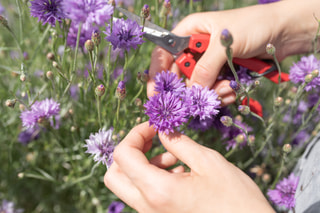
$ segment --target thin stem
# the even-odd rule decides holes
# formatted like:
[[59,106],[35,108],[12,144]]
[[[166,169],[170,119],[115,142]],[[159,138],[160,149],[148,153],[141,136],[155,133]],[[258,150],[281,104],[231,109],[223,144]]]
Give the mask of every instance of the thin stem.
[[141,86],[138,92],[132,100],[131,100],[130,104],[131,106],[138,97],[139,97],[143,90],[144,86],[142,83]]
[[102,127],[101,114],[101,96],[97,96],[97,105],[98,117],[100,129]]
[[277,182],[278,182],[281,175],[285,160],[287,155],[285,154],[287,153],[284,153],[281,161],[281,164],[276,177],[273,182],[271,186],[271,189],[274,189],[275,186]]

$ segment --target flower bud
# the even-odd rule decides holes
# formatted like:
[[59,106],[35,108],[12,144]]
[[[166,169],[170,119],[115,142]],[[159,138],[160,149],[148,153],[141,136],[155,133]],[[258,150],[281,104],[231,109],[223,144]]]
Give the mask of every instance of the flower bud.
[[248,115],[250,112],[250,108],[246,105],[240,105],[238,106],[238,110],[241,114],[245,115]]
[[233,38],[231,34],[228,29],[224,29],[221,33],[220,39],[221,43],[224,47],[229,47],[231,46],[233,42]]
[[312,71],[311,74],[313,77],[314,78],[318,77],[319,75],[319,70],[316,69]]
[[145,19],[149,17],[150,13],[149,5],[147,4],[145,4],[142,8],[141,13],[141,17]]
[[108,3],[113,6],[115,6],[116,5],[116,1],[114,0],[109,0],[109,2]]
[[50,53],[47,53],[46,57],[48,58],[46,59],[53,61],[55,59],[55,55],[53,53],[49,52]]
[[141,123],[141,119],[142,121],[141,117],[137,117],[136,119],[136,123]]
[[277,97],[274,101],[274,105],[277,106],[278,106],[282,105],[283,101],[283,98],[281,97]]
[[125,82],[124,81],[120,81],[116,90],[116,94],[119,99],[122,100],[125,98],[126,94]]
[[52,64],[54,68],[60,69],[60,68],[59,64],[55,61],[53,61]]
[[305,77],[305,82],[308,83],[312,81],[313,79],[313,78],[312,74],[307,74]]
[[255,80],[257,81],[254,81],[254,85],[256,86],[260,86],[261,82],[259,80]]
[[292,146],[289,144],[284,144],[282,149],[284,153],[288,154],[289,153],[292,151]]
[[7,19],[0,15],[0,23],[5,27],[8,29],[9,29],[8,23]]
[[99,45],[101,41],[101,36],[98,30],[94,30],[92,33],[92,35],[91,39],[95,46],[99,46]]
[[14,107],[16,103],[16,99],[10,99],[6,100],[5,104],[7,107],[14,108]]
[[245,136],[241,133],[242,134],[238,134],[235,139],[236,143],[239,144],[243,143],[245,140]]
[[250,146],[254,145],[255,141],[255,136],[253,135],[249,135],[248,138],[248,145]]
[[233,123],[232,118],[228,116],[222,116],[220,119],[221,123],[227,127],[230,127]]
[[125,131],[124,130],[120,130],[119,132],[119,136],[122,137],[126,136],[125,135]]
[[236,81],[232,80],[231,80],[229,84],[230,87],[236,92],[240,90],[240,86]]
[[103,96],[105,92],[105,88],[103,84],[101,84],[97,86],[95,90],[95,94],[99,97]]
[[24,111],[26,109],[25,105],[21,104],[19,104],[19,107],[20,111]]
[[265,183],[269,183],[271,179],[271,175],[267,173],[266,173],[262,175],[262,181]]
[[141,78],[142,82],[147,82],[149,79],[149,71],[147,68],[143,73]]
[[74,126],[71,126],[70,129],[71,132],[74,132],[78,129]]
[[23,72],[20,76],[20,79],[23,83],[26,79],[26,76]]
[[47,71],[46,73],[46,77],[51,80],[52,78],[53,80],[53,72],[51,71]]
[[274,55],[276,50],[274,46],[275,45],[273,45],[269,43],[266,45],[266,50],[267,54],[272,55]]
[[140,98],[136,98],[134,102],[135,105],[139,107],[142,106],[142,100]]
[[92,40],[87,40],[85,43],[85,48],[86,48],[88,52],[92,52],[94,49],[94,44]]

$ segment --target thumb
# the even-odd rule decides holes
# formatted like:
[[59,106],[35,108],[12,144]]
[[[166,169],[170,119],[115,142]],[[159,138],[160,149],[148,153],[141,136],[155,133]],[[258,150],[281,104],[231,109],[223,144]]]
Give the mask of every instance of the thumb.
[[167,150],[169,152],[187,165],[193,170],[199,173],[199,168],[201,168],[204,164],[205,159],[206,159],[205,155],[208,151],[208,148],[205,147],[197,143],[185,135],[182,134],[178,132],[174,132],[167,135],[163,133],[159,133],[159,138],[161,141],[163,145]]
[[[201,85],[204,87],[209,86],[207,87],[212,88],[218,76],[221,69],[226,62],[227,61],[227,57],[225,51],[225,47],[222,46],[219,40],[219,38],[211,38],[211,40],[206,52],[203,54],[196,64],[195,68],[194,69],[189,83],[190,85],[197,84]],[[213,36],[215,35],[210,35]]]

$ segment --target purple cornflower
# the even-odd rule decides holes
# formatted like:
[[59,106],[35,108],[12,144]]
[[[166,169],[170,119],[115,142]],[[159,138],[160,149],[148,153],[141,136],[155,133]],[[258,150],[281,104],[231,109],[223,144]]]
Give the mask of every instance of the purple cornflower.
[[206,118],[201,120],[199,116],[196,116],[198,117],[192,119],[189,124],[188,127],[191,128],[195,130],[205,131],[212,127],[213,125],[213,123],[215,119],[213,116]]
[[63,10],[62,5],[63,0],[33,0],[32,2],[31,0],[30,12],[31,16],[38,18],[38,21],[40,21],[44,24],[48,23],[52,25],[53,26],[55,26],[56,21],[60,22],[65,18],[65,14]]
[[24,145],[25,145],[34,140],[37,140],[39,138],[39,134],[40,130],[38,127],[32,127],[34,128],[29,128],[21,132],[20,133],[18,137],[18,141]]
[[108,4],[108,1],[102,0],[64,0],[63,5],[65,11],[69,11],[67,13],[67,17],[72,20],[72,22],[76,24],[77,26],[81,21],[82,25],[82,29],[83,28],[87,30],[92,27],[93,24],[96,24],[98,26],[103,26],[110,19],[112,14],[113,14],[113,9],[112,5]]
[[177,94],[181,93],[185,93],[184,92],[186,88],[185,85],[186,84],[182,82],[182,78],[178,78],[178,76],[174,73],[167,70],[168,71],[163,71],[155,76],[155,89],[153,89],[157,92],[169,92],[169,91]]
[[[308,56],[303,56],[298,62],[293,64],[290,69],[289,72],[290,72],[289,77],[292,82],[296,84],[300,84],[305,82],[305,79],[306,75],[310,74],[312,71],[320,68],[320,62],[314,55],[310,55]],[[309,82],[305,88],[306,91],[310,91],[312,89],[320,86],[320,78],[319,76],[315,78],[310,82]]]
[[88,140],[87,138],[86,141],[85,139],[86,145],[83,146],[87,148],[86,154],[87,153],[91,154],[91,156],[93,156],[94,161],[101,163],[105,165],[106,165],[108,169],[111,165],[113,161],[113,153],[116,143],[112,140],[113,128],[111,128],[108,130],[100,129],[97,133],[93,134],[91,133]]
[[288,178],[285,178],[280,181],[279,182],[276,186],[276,188],[272,190],[270,189],[268,190],[267,195],[268,195],[270,200],[276,205],[280,207],[281,206],[283,206],[289,209],[293,208],[295,205],[295,194],[299,181],[299,177],[297,177],[292,173],[291,173]]
[[[240,66],[239,67],[236,71],[240,82],[242,85],[246,85],[249,86],[254,83],[255,79],[250,75],[248,73],[249,70],[247,68]],[[231,71],[232,70],[225,70],[227,71],[217,78],[221,79],[233,80],[233,81],[235,80],[234,76]]]
[[113,201],[109,206],[108,208],[108,212],[106,213],[121,213],[125,206],[125,204],[121,202],[117,201]]
[[0,212],[3,213],[22,213],[23,211],[23,209],[16,209],[15,204],[12,202],[5,200],[3,200],[1,205],[0,206]]
[[[221,129],[222,133],[222,137],[223,139],[227,139],[226,144],[226,150],[234,149],[237,146],[236,137],[241,134],[244,136],[244,140],[242,143],[238,144],[239,149],[240,148],[244,147],[247,143],[247,139],[245,134],[240,128],[233,126],[229,126],[231,127],[223,127],[225,128]],[[247,124],[243,123],[240,121],[235,119],[233,122],[240,127],[248,132],[248,133],[252,131],[253,129],[249,126]]]
[[195,119],[198,115],[200,120],[203,120],[207,118],[211,118],[212,115],[217,115],[219,111],[218,108],[220,108],[221,101],[219,99],[218,101],[218,96],[216,92],[213,90],[209,90],[208,87],[203,88],[202,86],[198,85],[193,85],[190,91],[191,106],[190,107],[190,113]]
[[53,115],[58,115],[60,111],[60,104],[56,102],[52,99],[46,99],[41,101],[37,101],[31,106],[31,110],[27,110],[22,112],[20,116],[23,126],[29,128],[33,128],[36,124],[42,120],[46,120],[50,119]]
[[135,21],[128,19],[126,20],[122,19],[118,19],[113,21],[113,26],[112,31],[111,33],[110,25],[107,26],[105,31],[104,32],[107,36],[104,38],[108,41],[112,43],[113,49],[120,48],[120,49],[124,49],[128,51],[132,48],[136,49],[138,45],[142,44],[144,41],[142,37],[144,33],[143,31],[142,33],[142,27]]
[[169,132],[174,132],[174,128],[178,127],[189,119],[186,118],[189,114],[189,106],[185,105],[183,100],[172,92],[167,92],[165,93],[159,93],[151,97],[144,105],[145,109],[145,114],[149,115],[149,124],[154,126],[154,129],[160,131],[158,132],[163,133],[169,134]]
[[278,0],[258,0],[258,3],[260,4],[264,4],[280,1]]
[[0,15],[3,15],[5,11],[5,9],[1,4],[0,2]]

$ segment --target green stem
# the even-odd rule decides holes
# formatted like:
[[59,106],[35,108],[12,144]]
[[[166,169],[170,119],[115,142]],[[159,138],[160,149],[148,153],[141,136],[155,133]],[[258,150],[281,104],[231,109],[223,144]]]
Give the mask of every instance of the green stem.
[[132,100],[131,100],[130,104],[131,106],[138,97],[139,97],[143,90],[144,86],[142,83],[141,86],[138,92]]
[[278,182],[281,175],[285,160],[286,156],[287,156],[285,152],[282,158],[281,163],[281,164],[276,177],[273,182],[271,186],[271,189],[274,189],[275,186],[277,182]]
[[100,128],[102,128],[101,115],[101,96],[97,96],[97,106],[98,116],[99,124]]
[[34,61],[36,61],[35,58],[36,57],[38,52],[40,48],[40,47],[47,36],[50,30],[51,26],[49,25],[48,25],[41,37],[33,54],[31,58],[29,66],[31,66]]

